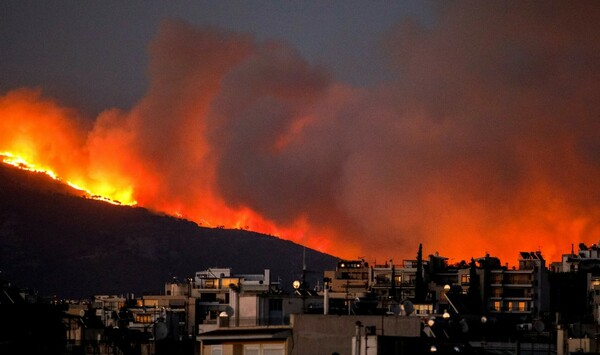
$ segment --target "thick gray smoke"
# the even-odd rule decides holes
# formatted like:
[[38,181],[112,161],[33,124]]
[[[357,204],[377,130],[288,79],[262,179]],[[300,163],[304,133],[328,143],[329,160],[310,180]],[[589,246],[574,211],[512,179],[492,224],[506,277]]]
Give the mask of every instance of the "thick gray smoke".
[[[443,3],[431,23],[402,22],[390,30],[381,43],[388,55],[391,80],[371,89],[352,87],[336,81],[328,69],[310,64],[286,43],[257,41],[250,36],[210,29],[198,29],[177,21],[165,21],[150,48],[150,89],[130,112],[107,110],[98,119],[87,140],[91,167],[111,166],[121,175],[130,175],[140,205],[179,208],[197,219],[216,218],[221,210],[249,210],[283,228],[304,225],[308,246],[315,246],[320,238],[328,239],[327,252],[344,257],[413,258],[421,242],[428,253],[436,250],[458,261],[489,252],[512,264],[518,250],[541,250],[547,257],[555,258],[579,241],[595,242],[600,236],[600,107],[600,7],[597,2],[459,2]],[[103,148],[115,145],[122,154],[102,155]]]

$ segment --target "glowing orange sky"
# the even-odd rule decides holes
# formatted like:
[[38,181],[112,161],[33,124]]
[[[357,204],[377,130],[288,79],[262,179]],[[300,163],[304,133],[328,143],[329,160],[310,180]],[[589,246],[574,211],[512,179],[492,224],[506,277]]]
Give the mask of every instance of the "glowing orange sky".
[[454,5],[446,7],[433,27],[403,22],[382,40],[396,76],[380,86],[360,88],[337,82],[328,69],[308,62],[286,43],[257,41],[249,35],[197,28],[178,21],[164,21],[149,49],[151,83],[146,93],[130,110],[108,109],[91,119],[43,94],[43,88],[16,88],[0,96],[0,152],[12,153],[43,170],[50,170],[64,180],[111,199],[183,216],[205,226],[249,229],[279,236],[340,257],[383,261],[415,258],[419,243],[423,243],[425,254],[439,253],[454,262],[490,254],[514,265],[519,251],[541,250],[546,259],[557,260],[579,242],[594,243],[600,238],[600,183],[600,72],[597,63],[600,44],[593,10],[566,11],[556,4],[538,13],[526,5],[515,5],[515,11],[499,11],[493,3],[479,8]]

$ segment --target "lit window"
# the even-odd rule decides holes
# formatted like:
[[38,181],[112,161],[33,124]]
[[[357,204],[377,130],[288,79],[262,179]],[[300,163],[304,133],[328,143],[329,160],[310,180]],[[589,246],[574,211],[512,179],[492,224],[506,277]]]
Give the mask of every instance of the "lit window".
[[136,314],[135,317],[135,322],[140,323],[152,323],[152,318],[150,314]]
[[511,309],[514,311],[522,312],[526,311],[526,302],[522,301],[514,301],[513,303],[512,301],[512,305]]
[[207,279],[209,280],[204,280],[204,288],[208,289],[212,289],[215,288],[215,280],[213,279]]

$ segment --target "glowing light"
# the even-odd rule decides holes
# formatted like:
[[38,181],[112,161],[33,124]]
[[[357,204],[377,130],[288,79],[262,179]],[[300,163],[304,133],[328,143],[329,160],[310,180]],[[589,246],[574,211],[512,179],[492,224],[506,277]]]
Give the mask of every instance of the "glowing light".
[[64,181],[53,171],[49,169],[39,167],[29,162],[25,159],[17,155],[10,152],[0,152],[0,157],[2,157],[2,162],[13,166],[23,170],[39,173],[42,173],[57,181],[64,182],[69,186],[84,193],[87,198],[89,198],[117,205],[127,204],[128,205],[135,205],[138,203],[127,198],[128,203],[123,203],[117,200],[104,196],[93,193],[87,189],[77,184],[68,181]]
[[4,157],[2,161],[7,164],[9,164],[21,169],[34,172],[43,173],[47,175],[56,180],[59,180],[56,174],[51,170],[42,168],[38,168],[34,165],[28,162],[24,159],[9,152],[0,152],[0,156]]
[[449,319],[450,317],[450,315],[447,310],[445,310],[442,316],[444,319]]

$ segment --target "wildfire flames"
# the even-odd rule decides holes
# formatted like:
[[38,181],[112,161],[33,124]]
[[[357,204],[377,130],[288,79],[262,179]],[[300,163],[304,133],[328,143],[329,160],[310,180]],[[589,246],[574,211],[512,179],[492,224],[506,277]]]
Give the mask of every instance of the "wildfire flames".
[[[35,165],[28,162],[24,159],[9,152],[0,152],[0,157],[2,162],[16,167],[20,169],[34,172],[43,173],[58,181],[62,181],[52,170],[47,170],[35,167]],[[108,197],[103,196],[94,194],[88,190],[69,181],[63,181],[65,183],[75,189],[80,191],[84,193],[86,197],[107,202],[112,204],[119,205],[123,204],[120,201],[114,200]],[[125,204],[131,205],[135,205],[136,202],[125,201]]]
[[285,238],[340,257],[379,260],[414,258],[420,242],[431,253],[437,250],[455,262],[489,253],[513,264],[519,251],[541,250],[547,259],[556,260],[576,242],[594,242],[600,238],[600,106],[598,8],[574,10],[568,4],[554,3],[533,9],[531,4],[513,3],[509,12],[499,3],[481,3],[477,6],[444,5],[434,26],[405,23],[390,31],[384,42],[394,74],[388,82],[372,88],[359,88],[335,81],[327,69],[310,64],[285,43],[258,41],[250,36],[211,29],[198,29],[177,21],[165,21],[149,48],[151,81],[146,95],[129,110],[108,109],[92,119],[43,95],[41,89],[19,88],[0,95],[0,153],[6,163],[46,173],[114,203],[135,204],[191,219],[205,226],[249,229]]

